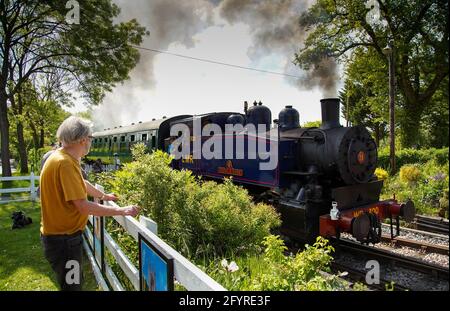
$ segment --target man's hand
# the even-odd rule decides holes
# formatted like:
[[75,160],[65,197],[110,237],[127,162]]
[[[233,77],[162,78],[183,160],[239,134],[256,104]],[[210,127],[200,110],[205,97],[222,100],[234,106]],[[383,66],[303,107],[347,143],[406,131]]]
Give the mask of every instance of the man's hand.
[[122,216],[130,216],[135,217],[139,212],[139,207],[135,205],[129,205],[131,206],[127,206],[121,209],[122,211]]
[[105,194],[102,198],[102,200],[107,201],[117,201],[118,199],[118,197],[113,193],[109,193],[111,194]]

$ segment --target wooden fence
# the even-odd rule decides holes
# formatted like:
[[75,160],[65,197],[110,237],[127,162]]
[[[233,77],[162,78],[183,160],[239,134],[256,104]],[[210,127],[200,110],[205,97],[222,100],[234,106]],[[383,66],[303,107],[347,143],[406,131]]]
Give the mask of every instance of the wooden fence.
[[3,194],[18,193],[29,193],[29,197],[27,197],[11,200],[8,199],[4,200],[0,200],[0,204],[4,203],[26,201],[30,200],[35,201],[37,197],[37,188],[35,185],[35,180],[39,181],[39,175],[35,176],[33,172],[28,176],[5,177],[0,177],[0,182],[15,181],[21,181],[23,180],[30,181],[30,187],[20,188],[0,189],[0,198]]
[[[140,276],[138,268],[131,261],[112,237],[105,227],[105,218],[91,216],[88,221],[93,225],[92,232],[87,227],[84,233],[85,240],[84,245],[87,252],[99,285],[105,290],[123,291],[124,287],[105,259],[105,251],[108,250],[136,291],[140,289]],[[173,260],[173,271],[174,279],[189,291],[223,291],[227,290],[214,280],[157,236],[157,224],[149,218],[144,217],[140,217],[139,221],[132,217],[128,216],[114,216],[113,219],[124,228],[129,235],[138,243],[140,235],[152,244],[152,246],[165,256]],[[114,202],[103,202],[106,205],[117,207]],[[102,186],[96,185],[96,187],[103,191]],[[94,228],[100,224],[100,231]]]
[[[116,165],[112,164],[102,164],[101,166],[101,170],[102,172],[109,171],[113,171],[118,169],[118,167]],[[83,165],[83,170],[84,170],[86,174],[88,174],[93,171],[95,171],[94,166],[95,165],[91,165],[85,164],[87,165]]]
[[[87,226],[84,233],[84,246],[98,283],[103,290],[108,290],[121,291],[125,290],[124,286],[106,261],[105,254],[106,249],[110,253],[134,289],[140,290],[140,276],[139,271],[111,235],[105,228],[105,217],[98,217],[90,216],[89,221],[92,227],[92,232]],[[188,290],[193,291],[213,290],[214,291],[223,291],[227,290],[157,236],[157,224],[149,218],[144,217],[140,217],[139,221],[132,217],[128,216],[114,216],[113,219],[124,228],[129,235],[138,243],[139,235],[144,238],[163,255],[173,260],[173,271],[174,279]],[[30,187],[22,188],[0,189],[0,194],[11,193],[30,192],[30,197],[14,201],[19,201],[36,200],[37,196],[37,188],[34,182],[40,178],[32,173],[30,176],[8,177],[0,177],[0,181],[15,181],[26,180],[30,181]],[[118,207],[115,203],[107,201],[103,204],[114,207]],[[104,192],[103,186],[96,185],[97,188]],[[12,202],[14,200],[7,200],[0,203]]]

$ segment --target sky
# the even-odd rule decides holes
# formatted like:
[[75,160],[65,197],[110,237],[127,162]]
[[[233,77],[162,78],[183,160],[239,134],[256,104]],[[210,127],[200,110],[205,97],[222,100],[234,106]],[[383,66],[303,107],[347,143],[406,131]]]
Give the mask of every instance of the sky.
[[[288,5],[274,5],[272,0],[253,1],[249,0],[188,0],[181,2],[173,0],[113,0],[122,10],[118,22],[135,18],[150,31],[150,35],[143,40],[142,47],[230,64],[299,76],[300,79],[234,68],[142,50],[140,61],[130,74],[130,79],[115,87],[93,111],[95,130],[138,122],[183,114],[200,114],[209,112],[232,111],[243,112],[243,102],[261,101],[272,110],[272,119],[278,118],[278,113],[287,105],[291,105],[299,111],[301,124],[310,121],[320,120],[320,98],[335,97],[341,84],[338,67],[331,75],[333,87],[325,89],[321,86],[323,80],[302,71],[291,63],[295,53],[301,46],[305,35],[296,24],[298,15],[310,5],[308,1],[298,0],[283,1]],[[85,109],[79,102],[71,112]]]

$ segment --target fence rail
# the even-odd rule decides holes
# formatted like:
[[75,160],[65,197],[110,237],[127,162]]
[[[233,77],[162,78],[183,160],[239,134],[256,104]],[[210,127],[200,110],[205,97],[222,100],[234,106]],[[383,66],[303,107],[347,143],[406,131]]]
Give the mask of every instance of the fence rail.
[[[157,226],[155,222],[148,218],[140,216],[139,221],[132,217],[128,216],[113,216],[116,222],[120,224],[134,239],[137,244],[140,235],[150,242],[158,251],[173,260],[174,276],[175,280],[190,291],[225,291],[226,289],[210,277],[200,269],[157,236]],[[96,236],[86,228],[85,233],[85,240],[89,247],[95,254],[97,268],[100,268],[102,275],[96,275],[97,279],[106,277],[111,289],[121,291],[123,287],[115,274],[109,266],[104,257],[105,248],[109,251],[133,286],[136,290],[140,289],[139,271],[115,241],[106,229],[104,225],[105,221],[98,221],[92,216],[88,219],[94,226],[99,223],[101,224],[101,236],[99,237],[100,249],[96,251]],[[113,202],[108,201],[103,204],[115,207],[119,207]],[[96,185],[96,187],[103,191],[103,187]],[[103,255],[97,256],[99,252]],[[103,281],[99,282],[100,286]]]
[[[190,291],[225,291],[227,290],[187,259],[157,236],[157,225],[153,220],[141,216],[139,221],[132,217],[128,216],[114,216],[113,219],[125,229],[128,234],[132,236],[137,244],[140,235],[150,242],[158,251],[173,260],[173,265],[174,279]],[[98,283],[104,290],[124,291],[124,287],[119,280],[105,259],[104,252],[107,248],[136,291],[140,289],[140,279],[139,271],[107,230],[104,225],[105,221],[105,217],[101,217],[100,225],[101,238],[96,242],[96,233],[86,228],[84,234],[84,240],[83,244],[91,264]],[[0,177],[0,181],[14,181],[27,180],[31,182],[30,187],[24,188],[0,189],[0,194],[9,193],[30,192],[30,196],[31,200],[35,200],[37,196],[37,188],[34,181],[40,179],[31,172],[30,176],[4,177]],[[108,201],[103,204],[114,207],[119,207],[114,202]],[[95,228],[95,218],[91,215],[88,220]],[[97,188],[104,192],[103,186],[96,185]],[[7,201],[0,201],[0,203],[12,202],[13,200]],[[22,199],[14,201],[23,201],[29,199]],[[99,246],[100,253],[95,249]]]
[[[0,189],[0,196],[4,194],[29,192],[30,193],[30,197],[29,198],[33,201],[35,201],[37,197],[37,188],[39,188],[35,186],[35,180],[39,181],[39,175],[35,175],[33,172],[28,176],[3,177],[0,177],[0,182],[17,181],[24,181],[22,180],[30,181],[30,187],[14,188],[4,189]],[[26,201],[29,199],[27,198],[20,198],[22,199],[14,200],[0,200],[0,204],[4,203],[22,201]]]
[[83,169],[87,175],[88,174],[91,172],[99,173],[100,172],[113,171],[118,169],[118,166],[114,164],[102,164],[101,166],[97,166],[88,164],[84,164],[86,165],[83,165]]

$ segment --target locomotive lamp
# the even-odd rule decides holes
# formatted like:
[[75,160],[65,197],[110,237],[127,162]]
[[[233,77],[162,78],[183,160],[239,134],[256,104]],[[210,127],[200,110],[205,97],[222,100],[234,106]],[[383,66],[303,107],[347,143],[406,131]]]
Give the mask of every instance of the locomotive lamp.
[[337,204],[338,206],[337,202],[333,201],[332,204],[332,209],[330,210],[330,214],[331,220],[338,220],[339,218],[339,210],[337,208]]

